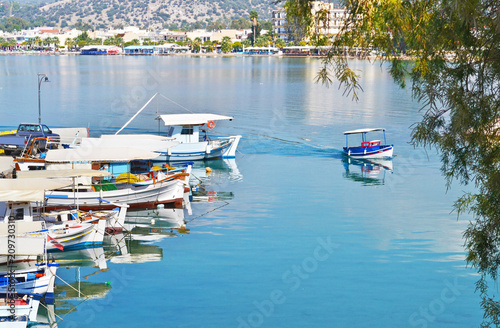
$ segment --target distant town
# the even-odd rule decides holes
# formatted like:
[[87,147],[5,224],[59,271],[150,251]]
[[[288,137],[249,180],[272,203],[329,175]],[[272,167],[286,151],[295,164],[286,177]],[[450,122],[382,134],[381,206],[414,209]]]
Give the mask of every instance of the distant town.
[[257,13],[252,11],[248,20],[250,28],[228,29],[221,26],[211,26],[211,30],[207,29],[194,29],[187,31],[164,29],[144,29],[134,26],[104,29],[78,28],[57,28],[48,26],[8,31],[0,31],[0,54],[28,54],[32,53],[43,54],[73,54],[96,55],[113,54],[136,55],[189,54],[277,54],[316,55],[321,54],[321,50],[329,45],[330,41],[337,36],[343,26],[346,15],[345,9],[338,6],[320,1],[312,2],[311,10],[315,12],[323,11],[328,13],[327,21],[314,26],[315,37],[311,38],[300,34],[287,19],[285,9],[279,8],[272,12],[272,20],[259,22]]

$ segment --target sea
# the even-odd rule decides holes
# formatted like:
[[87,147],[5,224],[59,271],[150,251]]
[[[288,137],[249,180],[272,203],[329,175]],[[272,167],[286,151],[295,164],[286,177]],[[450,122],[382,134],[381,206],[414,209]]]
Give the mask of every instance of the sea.
[[[320,58],[155,56],[106,56],[0,55],[0,130],[10,130],[22,122],[37,122],[39,89],[42,122],[50,127],[85,127],[91,136],[114,133],[144,107],[123,133],[162,133],[167,130],[157,115],[173,113],[214,113],[233,117],[233,121],[218,121],[211,133],[223,136],[243,135],[235,159],[195,162],[192,176],[193,192],[184,209],[162,208],[128,214],[126,232],[108,239],[104,247],[52,255],[59,264],[55,303],[40,307],[37,326],[68,327],[371,327],[479,327],[483,316],[475,286],[478,275],[465,261],[463,232],[473,218],[466,213],[458,216],[452,205],[469,188],[453,182],[448,188],[441,172],[440,156],[435,149],[415,147],[410,143],[412,126],[422,118],[421,104],[411,96],[411,89],[400,89],[390,77],[386,63],[352,59],[349,65],[359,73],[361,89],[356,100],[335,81],[328,87],[315,81],[322,63]],[[394,159],[383,161],[350,161],[341,154],[346,141],[343,131],[363,128],[386,128],[387,143],[394,144]],[[37,73],[47,74],[49,82],[39,82]],[[354,135],[348,142],[360,143]]]

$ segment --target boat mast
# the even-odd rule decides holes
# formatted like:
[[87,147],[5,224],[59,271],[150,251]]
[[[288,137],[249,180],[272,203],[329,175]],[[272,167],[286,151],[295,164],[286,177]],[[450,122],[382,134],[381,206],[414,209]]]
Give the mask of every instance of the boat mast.
[[159,93],[155,93],[155,94],[140,110],[135,114],[134,115],[130,120],[126,122],[124,126],[118,130],[115,134],[116,135],[118,134],[125,128],[141,113],[149,104],[158,94]]
[[159,101],[157,97],[156,116],[155,120],[159,121],[158,122],[158,136],[160,136],[160,123],[161,119],[159,115],[159,103],[158,103]]

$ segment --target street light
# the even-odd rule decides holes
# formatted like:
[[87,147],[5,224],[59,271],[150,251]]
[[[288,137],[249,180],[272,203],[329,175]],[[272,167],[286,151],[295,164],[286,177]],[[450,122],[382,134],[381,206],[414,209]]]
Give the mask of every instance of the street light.
[[40,91],[41,83],[44,82],[50,82],[46,74],[42,73],[39,73],[37,74],[38,78],[38,108],[39,114],[38,121],[40,125],[41,123],[41,110],[40,95]]

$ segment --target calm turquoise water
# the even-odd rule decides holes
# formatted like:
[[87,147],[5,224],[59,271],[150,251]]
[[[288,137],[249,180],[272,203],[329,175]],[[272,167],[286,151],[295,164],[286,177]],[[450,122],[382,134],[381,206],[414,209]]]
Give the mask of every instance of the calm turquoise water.
[[[75,287],[80,274],[83,294],[96,297],[86,300],[72,298],[59,280],[56,313],[63,318],[59,327],[354,327],[469,327],[479,325],[482,317],[478,295],[474,294],[475,273],[465,267],[462,234],[470,217],[457,218],[450,210],[464,188],[455,184],[447,193],[437,154],[409,146],[410,125],[420,119],[419,105],[411,99],[410,92],[396,88],[383,67],[363,61],[352,62],[362,73],[363,92],[357,104],[334,86],[328,89],[313,82],[320,63],[315,59],[264,58],[103,57],[65,56],[0,56],[0,82],[1,128],[13,127],[22,121],[36,121],[38,116],[36,72],[46,73],[51,81],[42,85],[42,120],[50,126],[89,126],[93,135],[117,131],[156,91],[194,112],[212,112],[235,117],[234,121],[218,123],[215,129],[221,133],[244,135],[235,167],[220,161],[205,163],[214,168],[212,176],[206,178],[202,164],[195,173],[207,191],[226,192],[226,201],[198,201],[191,204],[193,214],[184,211],[188,234],[170,230],[162,220],[136,228],[127,240],[131,256],[125,256],[113,247],[106,247],[107,269],[100,272],[91,261],[61,267],[59,275]],[[377,165],[368,167],[343,161],[340,151],[345,142],[342,131],[365,127],[386,127],[389,142],[396,145],[392,171]],[[153,101],[131,130],[143,132],[157,129],[154,119],[156,108],[162,113],[183,113],[183,109],[161,97]]]

